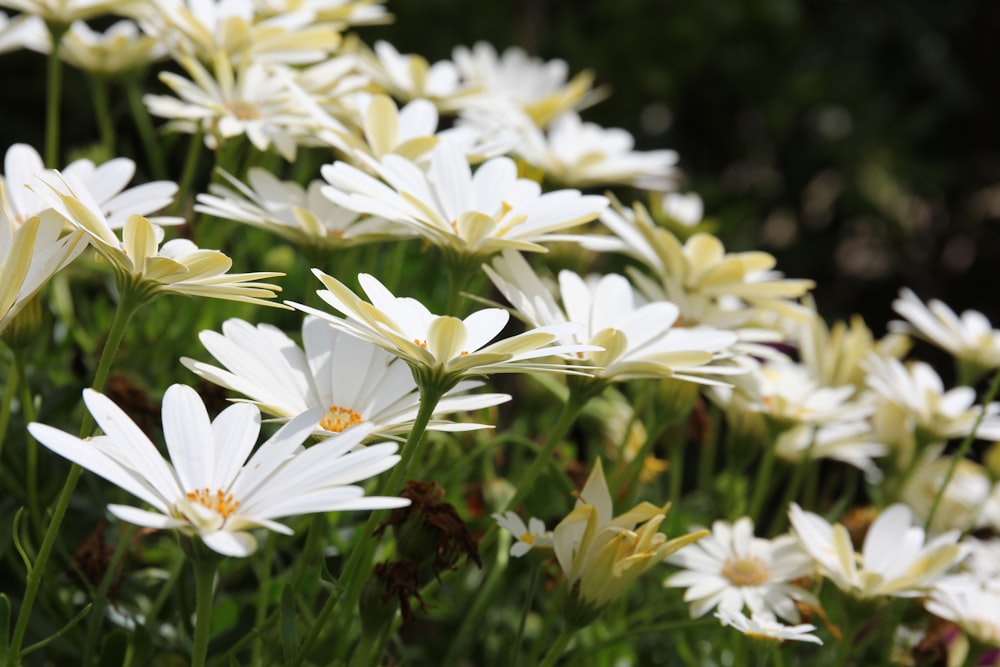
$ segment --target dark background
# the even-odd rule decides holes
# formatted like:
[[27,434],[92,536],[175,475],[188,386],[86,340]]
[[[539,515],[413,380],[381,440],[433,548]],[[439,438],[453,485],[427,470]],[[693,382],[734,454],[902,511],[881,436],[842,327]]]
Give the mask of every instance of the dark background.
[[[531,0],[471,3],[463,0],[398,0],[387,5],[397,18],[394,25],[359,29],[364,40],[389,39],[402,53],[418,52],[432,61],[449,57],[454,46],[487,39],[499,48],[517,44],[544,58],[565,58],[572,73],[591,68],[611,97],[582,113],[587,120],[632,130],[641,149],[672,147],[680,152],[687,188],[700,192],[729,249],[761,248],[778,255],[780,269],[790,276],[815,278],[819,307],[829,320],[860,311],[878,334],[892,316],[890,304],[900,285],[910,285],[922,298],[941,297],[957,310],[975,307],[1000,323],[994,282],[1000,254],[1000,163],[998,77],[1000,58],[1000,4],[992,0],[699,0]],[[41,146],[45,59],[34,53],[0,55],[0,149],[17,140]],[[96,135],[84,79],[67,68],[64,131],[67,146],[83,145]],[[117,100],[125,140],[129,123],[123,100]]]

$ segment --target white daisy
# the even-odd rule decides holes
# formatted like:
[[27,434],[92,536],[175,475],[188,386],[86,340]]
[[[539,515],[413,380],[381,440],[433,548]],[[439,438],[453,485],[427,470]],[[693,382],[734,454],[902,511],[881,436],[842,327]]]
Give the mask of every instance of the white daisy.
[[[120,229],[131,215],[147,216],[156,225],[178,225],[184,223],[184,218],[149,215],[171,204],[178,188],[175,183],[167,181],[155,181],[130,188],[126,187],[135,174],[135,162],[126,158],[115,158],[97,166],[88,159],[75,160],[60,171],[64,177],[75,182],[77,188],[86,192],[112,229]],[[6,152],[4,158],[4,174],[10,211],[16,221],[22,222],[51,208],[51,204],[42,193],[37,191],[36,179],[47,172],[41,157],[34,148],[26,144],[13,144]]]
[[[371,424],[373,429],[369,437],[381,437],[408,432],[418,412],[419,396],[409,368],[397,358],[373,344],[332,328],[320,318],[306,317],[302,327],[302,349],[277,328],[266,324],[254,326],[242,320],[232,318],[224,323],[222,333],[202,331],[198,338],[225,369],[184,357],[182,363],[203,378],[245,395],[263,411],[285,420],[318,407],[324,411],[315,428],[317,434],[333,435],[357,424]],[[429,429],[453,431],[489,428],[482,424],[455,423],[439,418],[444,413],[484,409],[511,399],[507,394],[461,395],[483,383],[463,382],[447,393],[437,405]]]
[[114,12],[122,12],[137,4],[141,0],[0,0],[0,6],[11,8],[29,15],[38,16],[47,23],[59,24],[67,26],[74,21],[88,19]]
[[290,421],[250,456],[259,434],[260,414],[256,407],[245,404],[232,405],[211,421],[197,392],[184,385],[172,385],[163,397],[163,430],[170,461],[163,459],[154,445],[119,407],[99,392],[84,390],[84,402],[106,436],[84,440],[38,422],[28,425],[32,436],[49,449],[115,484],[153,507],[154,512],[124,505],[109,505],[109,511],[122,520],[151,528],[175,529],[199,538],[219,554],[238,557],[251,555],[258,545],[250,530],[262,527],[289,535],[292,531],[274,519],[313,512],[404,507],[410,503],[405,498],[365,497],[362,487],[351,485],[387,470],[398,462],[395,443],[377,444],[351,453],[368,432],[361,428],[304,449],[301,445],[313,430],[318,414],[312,411]]
[[38,52],[45,53],[50,50],[50,38],[44,22],[40,17],[27,14],[22,14],[9,17],[4,12],[0,12],[0,54],[25,48]]
[[69,263],[87,247],[87,239],[81,231],[65,234],[63,220],[54,216],[32,217],[22,224],[18,223],[8,209],[3,184],[0,182],[0,334],[5,330],[19,311],[44,285],[53,275]]
[[543,522],[537,518],[531,517],[526,527],[524,521],[514,512],[508,511],[502,514],[495,512],[492,516],[499,526],[510,532],[518,540],[511,546],[510,555],[514,557],[520,557],[534,549],[552,549],[554,545],[552,531],[547,531]]
[[735,628],[745,635],[753,639],[776,642],[793,641],[800,641],[822,645],[820,638],[810,633],[816,629],[815,625],[805,624],[787,626],[779,622],[772,614],[765,612],[753,613],[749,619],[740,611],[720,608],[714,616],[720,620],[722,625]]
[[174,293],[240,301],[282,307],[265,299],[272,299],[281,287],[256,281],[284,275],[273,272],[229,274],[233,261],[221,251],[200,249],[188,239],[175,239],[162,244],[163,230],[138,214],[126,219],[120,240],[89,193],[74,179],[52,171],[37,177],[40,184],[37,192],[59,214],[75,227],[84,231],[92,244],[111,265],[124,283],[139,289],[147,295]]
[[403,226],[340,207],[321,194],[322,181],[313,181],[305,188],[293,181],[282,181],[264,168],[250,168],[247,177],[248,183],[244,184],[223,170],[218,173],[233,187],[217,184],[209,184],[209,194],[198,194],[195,210],[202,213],[240,222],[277,234],[302,247],[329,250],[379,241],[411,237],[414,233]]
[[692,618],[700,617],[716,607],[738,613],[745,607],[755,614],[767,611],[791,622],[799,622],[800,616],[795,605],[796,600],[818,605],[818,601],[812,594],[790,582],[811,575],[815,570],[812,560],[800,547],[792,535],[783,535],[771,540],[754,537],[752,518],[744,517],[731,524],[721,521],[713,522],[711,534],[690,547],[670,556],[666,561],[685,569],[664,580],[664,586],[687,588],[684,598],[689,604]]
[[987,645],[1000,646],[1000,591],[981,588],[973,583],[953,578],[934,587],[929,598],[925,600],[924,607],[927,611],[941,618],[952,621],[965,632]]
[[432,243],[461,257],[487,257],[507,247],[530,251],[544,251],[542,243],[553,233],[594,220],[607,205],[606,197],[582,194],[574,189],[543,193],[537,182],[518,178],[516,165],[509,158],[494,158],[481,165],[474,173],[464,155],[451,142],[439,142],[431,154],[429,172],[399,155],[388,154],[379,162],[372,161],[369,166],[384,182],[376,179],[353,166],[340,162],[322,167],[322,176],[332,185],[322,190],[330,199],[346,208],[377,216],[409,226]]
[[674,326],[678,317],[678,307],[665,301],[647,303],[622,276],[613,274],[600,277],[592,276],[585,280],[567,269],[559,273],[559,293],[563,307],[558,305],[554,296],[519,253],[506,249],[491,265],[482,266],[495,285],[525,320],[535,326],[546,326],[571,322],[582,325],[574,337],[578,343],[602,346],[604,350],[580,357],[601,369],[594,371],[594,376],[611,382],[650,377],[674,377],[678,379],[712,384],[719,382],[709,377],[744,372],[740,368],[712,365],[713,361],[724,358],[729,347],[737,341],[734,334],[705,327],[681,328]]
[[[979,464],[968,459],[962,459],[957,462],[949,483],[942,493],[930,527],[933,534],[950,530],[965,531],[985,525],[980,523],[981,513],[989,499],[993,484],[986,469]],[[923,455],[902,490],[900,499],[912,508],[919,521],[925,523],[946,476],[954,461],[952,456],[939,456],[932,448]]]
[[362,155],[377,161],[389,154],[395,154],[416,162],[421,162],[437,144],[438,111],[432,103],[424,99],[413,100],[400,109],[390,97],[381,94],[375,95],[360,94],[355,96],[360,108],[358,122],[363,134],[363,139],[352,132],[327,132],[320,135],[329,143],[346,154],[354,161],[364,167],[365,161]]
[[123,20],[113,24],[103,33],[95,31],[82,21],[75,21],[64,36],[60,48],[59,55],[66,62],[75,68],[104,76],[111,76],[148,66],[166,55],[166,49],[162,43],[154,37],[141,33],[137,24],[129,20]]
[[450,100],[463,92],[458,71],[453,63],[446,60],[431,64],[421,56],[416,54],[402,54],[391,44],[381,40],[375,42],[373,53],[360,44],[356,45],[359,50],[359,65],[363,72],[377,84],[395,97],[404,100],[427,99],[439,106],[448,106]]
[[300,304],[289,302],[292,306],[320,317],[337,328],[382,347],[406,361],[419,379],[449,389],[465,376],[510,372],[548,371],[581,374],[587,369],[579,367],[569,368],[560,362],[544,361],[545,357],[590,352],[597,348],[589,345],[552,345],[571,336],[579,326],[571,324],[540,327],[518,335],[492,342],[506,326],[510,315],[500,308],[481,309],[462,320],[451,316],[435,315],[416,299],[396,297],[371,275],[361,273],[358,278],[370,303],[359,298],[343,284],[317,269],[312,271],[327,288],[317,293],[328,304],[346,316],[346,320]]
[[839,589],[859,599],[865,599],[883,596],[898,597],[917,597],[922,595],[946,572],[966,556],[968,548],[958,543],[959,531],[951,531],[940,535],[925,543],[925,533],[921,527],[915,526],[912,512],[906,505],[896,504],[883,510],[869,527],[860,555],[855,553],[848,531],[842,524],[832,525],[816,514],[803,510],[793,502],[789,509],[789,517],[793,530],[803,549],[814,559],[820,573],[831,580]]
[[870,423],[866,419],[856,421],[836,421],[820,425],[802,424],[788,428],[780,433],[775,440],[775,455],[783,460],[798,463],[808,460],[830,459],[840,461],[862,470],[870,483],[876,484],[880,482],[883,476],[873,459],[885,456],[889,453],[889,448],[883,443],[878,441]]
[[988,319],[978,311],[966,310],[959,317],[947,304],[933,298],[925,305],[911,290],[904,288],[900,292],[900,297],[893,302],[893,309],[907,321],[893,321],[889,323],[889,330],[919,336],[953,355],[957,359],[983,371],[1000,367],[1000,330],[994,329]]

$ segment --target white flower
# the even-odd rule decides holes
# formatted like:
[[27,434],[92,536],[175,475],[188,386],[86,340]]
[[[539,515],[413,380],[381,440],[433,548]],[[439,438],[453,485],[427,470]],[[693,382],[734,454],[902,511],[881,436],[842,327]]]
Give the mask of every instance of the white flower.
[[209,184],[209,194],[198,194],[195,211],[245,223],[279,235],[303,247],[329,250],[379,241],[410,237],[414,234],[409,229],[376,217],[365,216],[337,205],[321,194],[322,181],[312,181],[306,189],[294,181],[282,181],[265,169],[255,167],[249,170],[246,185],[224,171],[218,172],[233,188],[218,184]]
[[862,470],[870,483],[876,484],[882,480],[882,473],[873,460],[889,453],[889,448],[877,440],[870,424],[866,419],[858,421],[836,421],[820,425],[800,424],[783,430],[777,437],[774,447],[776,456],[786,461],[800,463],[809,460],[830,459],[843,462]]
[[669,503],[661,508],[645,501],[614,518],[612,500],[603,471],[601,460],[597,459],[574,508],[553,530],[554,550],[560,566],[566,576],[570,590],[565,612],[572,625],[582,627],[592,622],[603,609],[623,594],[642,574],[674,553],[706,536],[708,531],[698,531],[669,540],[659,529],[669,508]]
[[939,535],[925,544],[925,534],[923,528],[913,525],[913,514],[907,506],[898,503],[883,510],[869,528],[860,554],[855,553],[848,531],[842,524],[832,525],[816,514],[804,511],[793,502],[789,509],[789,517],[794,533],[804,550],[814,559],[821,574],[829,579],[841,590],[859,599],[887,596],[894,597],[916,597],[924,594],[944,573],[963,559],[969,550],[958,543],[959,531],[953,531]]
[[495,513],[491,516],[501,527],[509,531],[517,540],[511,547],[510,555],[514,557],[520,557],[534,549],[552,549],[554,545],[552,531],[547,531],[543,522],[535,517],[530,518],[527,527],[524,522],[515,512],[508,511],[502,514]]
[[312,271],[327,288],[317,293],[329,305],[346,315],[345,319],[289,301],[292,306],[320,317],[337,328],[375,344],[404,359],[421,379],[451,386],[464,376],[505,372],[543,371],[581,373],[587,369],[577,370],[565,367],[562,363],[543,361],[544,357],[594,351],[594,345],[551,345],[571,336],[578,326],[571,324],[542,327],[493,342],[507,324],[510,315],[502,309],[492,308],[477,311],[464,319],[434,314],[416,299],[396,297],[371,275],[361,273],[358,278],[371,303],[361,299],[339,281],[317,269]]
[[297,87],[287,70],[258,61],[234,69],[228,57],[220,52],[214,59],[211,74],[200,62],[188,57],[180,57],[179,61],[192,79],[187,79],[173,72],[162,72],[159,77],[178,96],[146,95],[143,99],[151,114],[173,120],[167,127],[178,132],[194,133],[204,131],[205,145],[214,150],[228,139],[244,135],[258,150],[267,151],[272,145],[287,161],[294,161],[298,144],[306,141],[308,137],[322,129],[331,129],[340,125],[308,100],[308,96]]
[[795,579],[811,575],[815,570],[812,561],[791,535],[783,535],[771,540],[754,537],[752,518],[744,517],[731,524],[721,521],[713,522],[711,533],[696,544],[669,557],[666,561],[685,569],[664,580],[664,586],[687,588],[684,599],[690,604],[691,617],[699,617],[716,607],[733,612],[740,612],[745,606],[755,614],[767,612],[793,622],[801,620],[794,602],[803,601],[818,606],[818,600],[809,592],[791,583]]
[[595,219],[607,205],[606,197],[582,194],[574,189],[543,193],[537,182],[518,178],[516,165],[509,158],[494,158],[484,163],[473,173],[466,158],[457,147],[446,141],[437,144],[431,155],[429,171],[398,155],[390,154],[368,166],[382,178],[382,182],[343,162],[322,167],[322,175],[332,185],[323,190],[324,194],[342,206],[409,226],[432,243],[459,256],[487,257],[507,247],[530,251],[544,251],[543,243],[551,234]]
[[[930,528],[932,532],[939,533],[948,530],[964,531],[982,526],[980,515],[988,500],[993,486],[985,467],[966,458],[958,461],[948,485],[942,494]],[[911,507],[920,522],[925,523],[935,499],[953,462],[953,457],[947,456],[937,458],[934,450],[928,450],[907,481],[901,493],[901,500]]]
[[372,95],[360,94],[355,97],[360,105],[358,122],[363,133],[363,139],[352,132],[336,131],[322,133],[322,138],[363,166],[366,158],[378,160],[391,153],[398,155],[415,162],[422,162],[424,157],[433,149],[439,138],[436,134],[438,122],[438,113],[436,107],[426,99],[416,99],[399,109],[391,98],[385,95]]
[[38,16],[48,23],[67,25],[76,20],[85,20],[109,13],[125,11],[141,0],[0,0],[0,5],[31,15]]
[[140,33],[138,26],[133,21],[123,20],[112,25],[103,33],[96,32],[82,21],[75,21],[63,38],[59,53],[63,60],[76,68],[105,76],[115,75],[124,72],[145,67],[166,55],[166,50],[162,43],[154,37]]
[[824,643],[818,637],[810,633],[817,627],[809,624],[803,624],[792,626],[782,625],[773,615],[766,612],[755,612],[749,619],[740,611],[720,608],[714,616],[720,620],[722,625],[735,628],[745,635],[753,639],[777,642],[792,641],[800,641],[817,644]]
[[130,523],[158,529],[176,529],[199,538],[219,554],[240,557],[254,553],[258,544],[250,529],[265,528],[290,535],[292,531],[274,519],[313,512],[404,507],[410,502],[402,498],[364,497],[363,488],[351,484],[383,472],[397,463],[395,443],[377,444],[351,453],[368,431],[361,428],[304,449],[300,446],[312,431],[319,414],[311,411],[289,422],[250,456],[259,434],[260,413],[253,405],[239,404],[227,408],[211,422],[198,393],[184,385],[172,385],[163,397],[163,431],[171,461],[164,460],[154,445],[117,405],[100,393],[85,389],[83,400],[106,436],[84,440],[43,424],[31,423],[28,429],[38,441],[56,453],[102,477],[152,506],[154,512],[124,505],[108,505],[112,514]]
[[4,12],[0,12],[0,54],[25,48],[38,52],[48,52],[50,39],[44,21],[37,16],[22,14],[9,18]]
[[177,54],[196,57],[203,62],[210,62],[219,54],[224,54],[235,63],[247,59],[254,62],[268,61],[295,64],[312,63],[326,58],[340,43],[340,30],[333,24],[317,21],[315,10],[302,7],[288,10],[272,17],[261,17],[256,14],[254,0],[159,0],[148,10],[140,13],[144,29]]
[[696,193],[666,193],[660,201],[660,209],[665,216],[685,227],[693,227],[702,221],[704,214],[703,199]]
[[559,115],[552,121],[546,134],[537,128],[531,120],[518,114],[515,121],[523,139],[514,149],[516,154],[532,165],[542,170],[546,176],[568,187],[586,188],[596,186],[630,185],[640,188],[663,191],[669,189],[677,177],[676,164],[679,156],[673,150],[634,151],[634,139],[628,131],[618,128],[603,128],[593,123],[585,122],[575,113],[570,112]]
[[[397,358],[373,344],[332,328],[322,319],[307,316],[302,327],[303,349],[278,329],[265,323],[255,326],[238,318],[224,321],[222,334],[207,330],[200,333],[198,338],[225,369],[184,357],[182,363],[201,377],[245,395],[263,411],[285,420],[317,407],[323,411],[314,431],[319,434],[333,435],[357,424],[372,424],[373,430],[369,437],[381,437],[408,432],[419,408],[419,396],[409,368]],[[464,392],[480,386],[480,382],[463,382],[443,397],[437,405],[430,429],[452,431],[489,428],[479,424],[458,424],[439,418],[444,413],[479,410],[510,400],[507,394],[482,394],[463,396]]]
[[534,326],[546,326],[571,322],[582,326],[575,336],[577,342],[606,348],[580,358],[602,369],[594,372],[595,376],[610,381],[621,381],[638,378],[665,377],[710,384],[719,382],[706,376],[739,373],[742,369],[711,364],[716,360],[725,357],[725,351],[737,341],[734,334],[705,327],[687,329],[674,326],[678,317],[678,309],[673,304],[663,301],[646,303],[623,276],[613,274],[601,277],[592,276],[585,280],[567,269],[559,273],[559,291],[563,307],[559,306],[551,293],[520,254],[507,249],[492,264],[483,266],[493,283],[514,306],[516,311]]
[[42,186],[37,191],[55,211],[77,228],[84,231],[95,248],[107,259],[121,279],[149,294],[174,293],[240,301],[282,307],[266,300],[274,297],[281,287],[255,281],[284,275],[273,272],[230,274],[232,260],[220,251],[200,249],[188,239],[175,239],[162,244],[163,230],[140,215],[133,215],[126,220],[120,241],[88,191],[73,178],[64,178],[54,171],[37,177]]
[[955,623],[965,632],[986,644],[1000,647],[1000,591],[981,588],[972,583],[953,578],[949,581],[940,583],[932,591],[930,596],[924,603],[925,609],[935,615]]
[[903,288],[898,299],[893,302],[893,309],[907,321],[890,321],[890,330],[919,336],[951,354],[957,359],[983,369],[1000,368],[1000,330],[994,329],[987,318],[979,311],[965,310],[960,317],[942,301],[932,299],[925,305],[911,290]]
[[44,285],[55,273],[68,264],[87,247],[86,235],[79,231],[69,234],[63,234],[64,222],[56,216],[32,217],[22,224],[18,223],[8,210],[3,183],[0,183],[0,334],[4,331],[19,311]]
[[363,49],[360,54],[360,65],[364,73],[393,96],[405,100],[411,100],[421,98],[427,99],[439,106],[447,106],[451,99],[463,92],[458,71],[454,64],[446,60],[431,64],[421,56],[416,54],[400,54],[394,46],[387,42],[379,40],[374,45],[374,54]]
[[[77,189],[86,192],[111,229],[120,229],[131,215],[148,216],[150,221],[159,225],[178,225],[184,222],[183,218],[149,215],[171,204],[178,188],[174,182],[156,181],[129,188],[127,186],[135,172],[135,162],[126,158],[116,158],[96,166],[88,159],[75,160],[60,171],[63,177],[74,182]],[[6,151],[4,159],[4,172],[10,211],[15,221],[22,222],[51,208],[52,204],[36,186],[37,178],[47,173],[42,158],[34,148],[25,144],[14,144]]]
[[583,71],[568,81],[568,64],[560,59],[545,61],[530,56],[522,49],[512,46],[499,55],[494,46],[486,42],[477,42],[471,49],[463,46],[456,47],[453,52],[453,61],[466,88],[473,89],[474,93],[456,99],[455,103],[463,107],[510,105],[524,112],[540,127],[545,127],[555,117],[569,110],[579,110],[595,103],[603,97],[603,92],[592,89],[593,73]]

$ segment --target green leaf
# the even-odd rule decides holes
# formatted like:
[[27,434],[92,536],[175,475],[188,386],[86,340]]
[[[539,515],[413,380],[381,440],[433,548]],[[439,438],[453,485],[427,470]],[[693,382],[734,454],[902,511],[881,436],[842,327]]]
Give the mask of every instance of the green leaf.
[[237,621],[239,613],[239,605],[233,598],[225,598],[215,604],[212,612],[211,625],[211,636],[216,637],[234,627]]
[[285,662],[290,663],[295,656],[298,643],[297,636],[296,618],[297,612],[294,598],[295,594],[290,585],[286,585],[282,592],[280,607],[280,623],[282,647]]
[[13,539],[15,547],[26,567],[26,573],[30,575],[33,568],[31,560],[26,550],[23,546],[21,540],[21,521],[24,512],[24,508],[20,507],[14,517],[13,524]]
[[117,629],[106,636],[105,640],[101,644],[98,661],[98,667],[121,667],[125,662],[128,644],[128,637],[124,631]]
[[7,654],[9,647],[10,628],[11,608],[9,599],[6,594],[0,593],[0,660],[6,660]]
[[79,612],[64,626],[55,633],[44,639],[29,646],[22,650],[22,656],[41,648],[47,645],[70,630],[86,617],[92,611],[93,604],[89,603]]

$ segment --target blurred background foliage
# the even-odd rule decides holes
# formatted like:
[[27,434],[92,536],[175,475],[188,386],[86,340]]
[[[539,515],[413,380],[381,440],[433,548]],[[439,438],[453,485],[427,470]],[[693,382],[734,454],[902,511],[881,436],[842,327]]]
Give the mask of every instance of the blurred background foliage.
[[[778,256],[778,268],[790,276],[815,278],[819,310],[832,320],[859,311],[878,333],[892,316],[890,304],[902,284],[912,287],[922,298],[943,298],[956,309],[975,308],[1000,321],[1000,304],[993,299],[994,268],[1000,259],[1000,90],[995,67],[1000,60],[1000,3],[990,0],[832,0],[811,3],[798,0],[532,0],[468,3],[461,0],[390,0],[395,24],[359,30],[366,43],[387,38],[402,52],[420,53],[431,61],[450,57],[453,47],[485,39],[500,48],[518,44],[539,57],[566,59],[572,74],[589,68],[611,96],[583,113],[586,120],[630,130],[642,150],[667,147],[679,150],[686,188],[700,192],[729,249],[764,249]],[[0,144],[22,141],[41,146],[44,59],[35,53],[2,55]],[[65,145],[82,147],[96,135],[85,79],[66,69]],[[187,144],[166,139],[178,164]],[[118,100],[127,139],[127,106]]]

